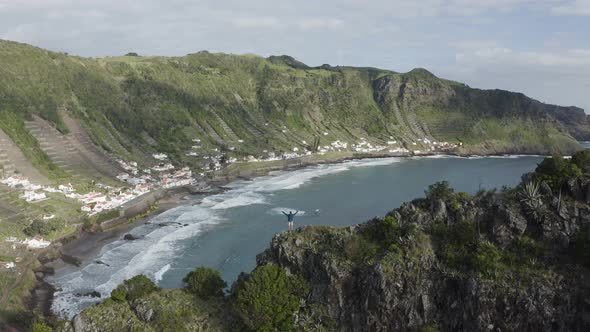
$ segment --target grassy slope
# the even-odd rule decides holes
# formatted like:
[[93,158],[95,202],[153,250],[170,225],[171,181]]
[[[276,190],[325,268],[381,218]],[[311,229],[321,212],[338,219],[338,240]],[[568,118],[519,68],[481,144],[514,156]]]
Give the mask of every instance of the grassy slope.
[[[459,83],[439,79],[421,68],[402,74],[371,68],[332,67],[310,68],[288,57],[265,58],[249,55],[233,55],[202,52],[181,57],[114,57],[95,59],[72,57],[12,42],[0,41],[0,61],[3,65],[0,80],[0,110],[12,113],[23,119],[33,112],[55,124],[58,129],[67,131],[56,110],[62,105],[90,128],[90,134],[94,143],[122,157],[142,160],[147,154],[165,150],[178,161],[185,159],[184,152],[190,148],[192,138],[201,138],[205,147],[236,146],[236,155],[257,154],[264,150],[286,151],[296,146],[301,148],[304,140],[310,143],[319,135],[324,145],[336,139],[355,141],[364,136],[382,142],[392,136],[407,143],[429,135],[436,140],[462,141],[470,144],[470,152],[533,152],[571,151],[579,147],[560,123],[548,114],[558,109],[562,118],[565,110],[542,104],[516,93],[471,89]],[[51,164],[36,163],[47,172],[51,171]],[[19,125],[15,125],[16,135],[25,135]],[[577,123],[576,132],[589,126]],[[44,159],[42,152],[35,159]],[[521,134],[517,128],[526,128]],[[536,127],[541,118],[543,124]]]
[[222,300],[210,300],[206,302],[193,296],[180,289],[160,290],[145,296],[139,300],[146,305],[145,310],[153,309],[153,317],[151,321],[147,322],[137,315],[128,303],[120,303],[112,300],[108,300],[87,309],[81,314],[82,318],[91,326],[103,331],[114,331],[123,326],[130,330],[145,331],[159,331],[163,330],[178,331],[229,331],[229,323],[225,318],[227,309]]

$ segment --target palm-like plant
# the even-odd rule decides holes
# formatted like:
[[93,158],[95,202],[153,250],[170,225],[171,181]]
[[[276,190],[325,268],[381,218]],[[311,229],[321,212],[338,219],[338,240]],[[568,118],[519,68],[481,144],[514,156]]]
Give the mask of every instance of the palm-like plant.
[[545,209],[544,205],[540,191],[540,187],[539,182],[531,181],[524,184],[519,192],[520,201],[523,205],[525,212],[536,221],[542,221],[545,214]]

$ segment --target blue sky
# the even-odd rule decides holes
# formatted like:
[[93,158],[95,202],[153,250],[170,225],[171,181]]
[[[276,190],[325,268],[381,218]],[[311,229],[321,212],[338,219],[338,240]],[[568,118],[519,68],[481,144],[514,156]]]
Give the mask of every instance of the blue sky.
[[404,72],[416,67],[426,68],[441,77],[456,80],[477,88],[498,88],[522,92],[543,102],[580,106],[590,112],[590,0],[378,0],[370,1],[348,0],[258,0],[204,0],[200,1],[178,0],[0,0],[0,38],[28,43],[48,49],[86,56],[117,55],[132,51],[148,55],[182,55],[202,50],[232,53],[253,53],[265,56],[273,54],[288,54],[310,65],[320,64],[370,66]]

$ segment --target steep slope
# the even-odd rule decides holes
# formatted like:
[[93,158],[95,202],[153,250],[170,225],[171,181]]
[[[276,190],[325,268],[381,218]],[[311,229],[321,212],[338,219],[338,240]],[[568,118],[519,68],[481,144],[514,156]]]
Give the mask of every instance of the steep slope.
[[334,67],[327,65],[311,68],[287,56],[265,58],[249,55],[216,54],[201,52],[181,57],[110,57],[97,59],[68,56],[13,42],[0,41],[0,111],[17,115],[23,121],[30,121],[32,114],[40,116],[65,135],[69,129],[58,109],[64,109],[79,127],[87,128],[87,135],[96,146],[117,156],[150,163],[152,152],[167,152],[174,161],[203,166],[196,158],[185,156],[194,139],[201,139],[205,155],[217,148],[236,156],[261,155],[263,150],[279,152],[307,148],[318,138],[321,146],[339,140],[352,143],[364,138],[377,145],[394,139],[412,150],[428,148],[424,140],[465,143],[458,153],[570,153],[580,148],[575,139],[587,139],[590,129],[587,118],[581,109],[543,104],[518,93],[472,89],[460,83],[439,79],[422,68],[403,74],[372,68]]

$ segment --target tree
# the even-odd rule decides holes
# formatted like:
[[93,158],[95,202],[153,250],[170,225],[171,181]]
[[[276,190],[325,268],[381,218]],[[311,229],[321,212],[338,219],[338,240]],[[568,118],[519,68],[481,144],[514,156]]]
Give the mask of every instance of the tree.
[[227,285],[225,281],[221,277],[219,271],[201,266],[190,272],[183,280],[186,285],[187,290],[201,298],[206,299],[213,297],[223,297],[223,290]]
[[450,187],[448,181],[441,181],[433,184],[429,186],[425,193],[426,197],[430,200],[435,200],[439,199],[444,200],[448,199],[454,194],[454,189]]
[[580,175],[582,172],[574,163],[567,160],[560,156],[557,155],[550,158],[546,158],[539,164],[535,170],[536,174],[535,178],[539,181],[545,181],[554,190],[559,191],[558,206],[558,210],[560,207],[562,189],[568,179]]
[[139,56],[138,53],[134,52],[130,52],[125,55],[126,56],[132,56],[136,57]]
[[590,150],[583,150],[577,152],[573,154],[571,159],[571,163],[577,166],[580,170],[585,171],[587,171],[590,166]]
[[300,298],[304,296],[309,292],[305,282],[301,277],[295,276],[290,276],[280,267],[273,265],[267,265],[256,268],[247,280],[238,282],[235,293],[235,301],[236,309],[245,324],[251,329],[257,331],[288,331],[293,329],[294,321],[294,315],[299,309],[299,304]]
[[59,230],[63,229],[64,225],[62,221],[58,219],[51,219],[53,220],[41,221],[37,221],[39,220],[34,221],[29,225],[23,229],[23,233],[28,236],[32,236],[39,235],[45,236],[53,232],[59,231]]
[[121,302],[125,301],[132,301],[143,296],[158,290],[158,288],[153,281],[144,275],[140,274],[130,279],[126,280],[120,285],[111,292],[111,299]]

